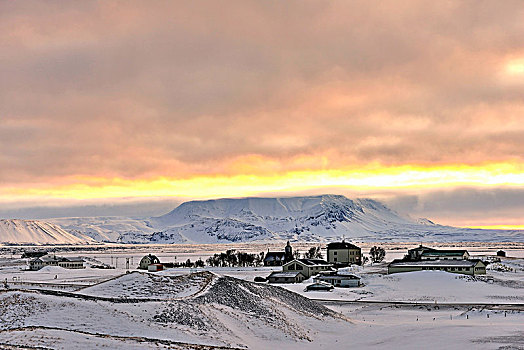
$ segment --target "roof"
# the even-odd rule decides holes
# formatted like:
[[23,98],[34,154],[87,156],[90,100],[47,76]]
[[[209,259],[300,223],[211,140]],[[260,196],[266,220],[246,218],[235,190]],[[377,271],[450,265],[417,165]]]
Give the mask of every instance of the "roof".
[[410,261],[406,261],[399,259],[393,261],[387,266],[396,267],[414,267],[425,266],[432,267],[430,266],[441,267],[472,267],[476,265],[481,261],[477,259],[471,260],[432,260]]
[[268,277],[268,278],[272,277],[277,278],[283,278],[296,277],[300,274],[304,275],[300,272],[293,272],[289,271],[291,272],[272,272]]
[[321,274],[321,275],[314,278],[321,279],[333,279],[335,278],[341,280],[360,280],[361,278],[355,275],[347,275],[329,274]]
[[466,251],[468,250],[433,250],[429,251],[425,251],[420,255],[423,256],[450,256],[463,255],[468,252]]
[[328,244],[327,247],[328,251],[330,249],[361,249],[361,248],[353,244],[348,242],[343,241],[341,242],[333,242]]
[[284,260],[285,258],[285,252],[267,252],[264,258],[264,261],[275,260]]
[[59,262],[84,262],[83,258],[77,257],[61,257],[53,255],[47,255],[31,260],[33,262],[39,261],[46,262],[50,262],[54,261]]
[[433,251],[437,250],[436,249],[428,247],[421,245],[418,246],[418,247],[410,249],[407,251],[418,250]]
[[84,262],[84,260],[82,258],[78,257],[69,257],[67,258],[63,258],[67,261],[72,262]]
[[145,256],[141,259],[141,261],[145,259],[145,258],[149,258],[152,261],[156,259],[157,260],[159,260],[155,255],[149,254]]
[[296,259],[296,261],[298,261],[304,264],[304,265],[311,266],[323,265],[327,266],[331,266],[333,265],[329,263],[324,260],[320,259]]

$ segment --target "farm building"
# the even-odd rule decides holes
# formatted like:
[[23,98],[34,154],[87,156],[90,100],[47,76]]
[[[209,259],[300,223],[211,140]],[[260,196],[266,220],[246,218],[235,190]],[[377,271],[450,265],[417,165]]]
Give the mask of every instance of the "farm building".
[[29,265],[29,269],[35,271],[40,269],[46,266],[57,266],[69,269],[80,269],[84,268],[84,262],[82,258],[76,257],[58,257],[54,255],[47,255],[30,260]]
[[486,274],[486,265],[480,260],[430,260],[410,261],[397,259],[392,261],[388,266],[388,273],[390,274],[394,273],[418,271],[431,270],[440,270],[460,274],[473,275]]
[[327,272],[319,274],[318,276],[314,278],[315,281],[319,281],[329,283],[336,287],[360,287],[360,277],[353,274],[344,274],[333,271],[334,272]]
[[464,260],[469,259],[470,255],[466,250],[434,250],[430,251],[426,251],[421,254],[421,260]]
[[293,272],[287,271],[289,272],[274,272],[270,274],[267,278],[268,282],[271,283],[300,283],[307,278],[300,272]]
[[326,271],[331,269],[333,265],[323,260],[319,259],[295,259],[283,265],[283,272],[301,272],[306,278],[306,279],[323,271]]
[[460,260],[469,259],[470,256],[467,250],[440,250],[432,248],[427,247],[420,245],[419,247],[408,250],[408,254],[404,260],[416,261],[421,260]]

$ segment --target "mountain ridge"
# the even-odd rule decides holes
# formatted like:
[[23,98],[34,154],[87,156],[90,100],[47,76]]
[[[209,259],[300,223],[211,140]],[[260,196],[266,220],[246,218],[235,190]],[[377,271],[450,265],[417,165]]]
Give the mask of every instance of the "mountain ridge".
[[0,219],[0,243],[9,244],[35,244],[39,245],[46,244],[91,244],[97,242],[88,237],[81,235],[74,235],[68,232],[56,225],[48,222],[37,220],[5,219]]
[[[143,218],[115,217],[82,217],[49,219],[48,222],[61,227],[64,231],[82,239],[88,239],[98,242],[155,244],[185,243],[189,244],[280,241],[280,240],[326,242],[344,239],[375,242],[383,241],[398,242],[456,242],[463,241],[520,242],[524,241],[523,231],[513,230],[490,230],[459,228],[440,225],[426,219],[415,219],[401,215],[377,200],[366,198],[351,199],[340,195],[320,195],[318,196],[286,197],[251,197],[235,199],[228,198],[185,202],[162,216]],[[0,234],[0,242],[5,241]]]

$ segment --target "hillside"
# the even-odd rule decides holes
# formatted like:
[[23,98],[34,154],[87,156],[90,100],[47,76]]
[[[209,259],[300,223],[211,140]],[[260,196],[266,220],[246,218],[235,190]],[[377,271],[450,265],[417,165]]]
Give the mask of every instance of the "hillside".
[[0,222],[0,243],[17,244],[35,244],[39,245],[48,244],[85,244],[94,243],[95,241],[88,237],[81,235],[73,235],[67,232],[59,226],[47,222],[30,220],[6,219],[2,219]]
[[425,219],[414,220],[400,215],[380,202],[370,199],[352,199],[336,195],[314,196],[279,198],[257,198],[225,199],[185,202],[167,214],[158,217],[139,219],[115,217],[71,218],[54,219],[52,222],[60,225],[69,232],[76,235],[86,235],[98,241],[126,243],[220,243],[283,240],[306,241],[332,241],[344,238],[362,241],[448,241],[524,241],[523,231],[466,229],[439,225]]

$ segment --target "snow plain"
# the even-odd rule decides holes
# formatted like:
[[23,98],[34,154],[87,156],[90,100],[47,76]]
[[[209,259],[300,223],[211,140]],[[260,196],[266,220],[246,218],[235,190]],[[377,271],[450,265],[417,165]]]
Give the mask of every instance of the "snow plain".
[[[255,276],[267,276],[274,268],[241,268],[169,269],[159,273],[127,272],[122,259],[132,254],[136,265],[142,251],[124,250],[56,252],[57,255],[81,255],[96,254],[96,260],[115,261],[115,251],[120,257],[119,269],[95,269],[69,270],[51,266],[40,271],[23,271],[25,261],[5,251],[0,258],[0,281],[8,281],[9,290],[0,291],[0,347],[20,346],[67,349],[73,344],[81,348],[169,348],[178,349],[233,348],[329,349],[357,346],[366,349],[382,348],[429,349],[437,348],[518,349],[524,345],[522,326],[524,320],[524,249],[509,250],[509,257],[488,271],[487,277],[473,278],[435,271],[387,275],[384,264],[354,268],[352,272],[362,276],[363,288],[337,288],[332,292],[304,292],[305,283],[275,286],[250,283]],[[158,255],[192,257],[210,255],[224,247],[220,245],[177,249],[172,246],[163,253],[158,245]],[[492,255],[496,247],[484,248],[476,247],[476,255]],[[387,253],[388,261],[405,251],[390,248]],[[299,295],[309,298],[331,300],[313,304]],[[298,294],[286,294],[285,289]]]

